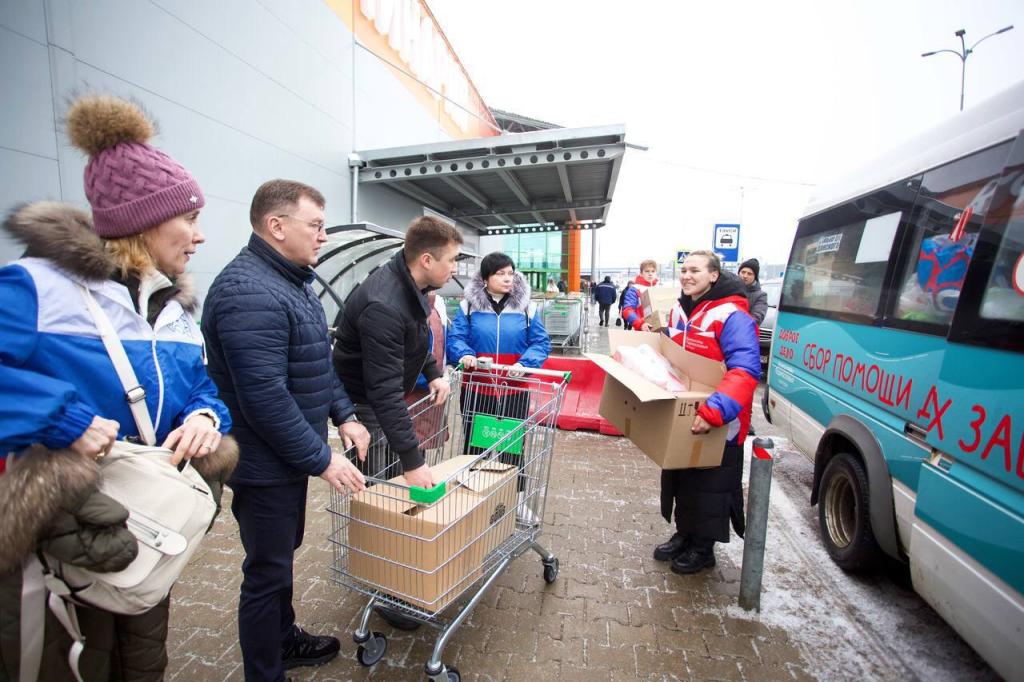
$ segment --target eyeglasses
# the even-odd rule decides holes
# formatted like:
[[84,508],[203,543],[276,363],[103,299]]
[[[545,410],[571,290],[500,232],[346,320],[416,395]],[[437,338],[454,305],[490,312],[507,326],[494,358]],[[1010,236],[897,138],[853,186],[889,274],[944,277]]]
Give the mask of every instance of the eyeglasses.
[[306,221],[301,219],[296,216],[289,214],[280,214],[275,216],[279,218],[285,218],[285,217],[294,219],[304,224],[311,229],[317,232],[325,231],[326,227],[325,222],[317,220],[311,221]]

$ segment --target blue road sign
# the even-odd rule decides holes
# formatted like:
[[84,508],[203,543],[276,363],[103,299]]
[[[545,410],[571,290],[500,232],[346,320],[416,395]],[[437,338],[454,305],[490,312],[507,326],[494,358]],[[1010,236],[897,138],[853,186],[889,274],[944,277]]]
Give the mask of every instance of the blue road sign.
[[713,250],[719,254],[723,261],[733,263],[738,262],[740,233],[740,224],[715,224],[713,234]]

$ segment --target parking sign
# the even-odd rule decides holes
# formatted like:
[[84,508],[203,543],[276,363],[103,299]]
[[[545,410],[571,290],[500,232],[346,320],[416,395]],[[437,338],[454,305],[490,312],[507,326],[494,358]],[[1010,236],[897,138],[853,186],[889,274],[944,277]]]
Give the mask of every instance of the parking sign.
[[715,224],[713,234],[713,248],[721,257],[723,261],[733,263],[738,262],[739,250],[740,224]]

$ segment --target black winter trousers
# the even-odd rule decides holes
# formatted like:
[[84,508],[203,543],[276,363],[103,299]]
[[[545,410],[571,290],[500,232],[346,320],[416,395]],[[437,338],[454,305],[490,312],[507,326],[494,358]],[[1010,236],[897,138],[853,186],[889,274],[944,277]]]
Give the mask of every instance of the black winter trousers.
[[605,326],[609,325],[610,310],[611,304],[599,304],[599,323]]
[[742,537],[745,527],[742,491],[743,446],[726,444],[724,450],[722,463],[719,467],[700,469],[663,470],[661,478],[661,512],[666,521],[674,520],[677,532],[691,537],[696,541],[706,545],[710,542],[728,542],[730,537],[729,527],[731,523],[737,534]]
[[248,682],[281,682],[284,678],[281,650],[289,645],[294,635],[295,614],[292,606],[294,553],[301,545],[303,538],[308,478],[297,482],[270,486],[233,485],[232,511],[238,522],[242,544],[246,554],[242,567],[243,572],[238,613],[239,637],[243,658],[245,678]]

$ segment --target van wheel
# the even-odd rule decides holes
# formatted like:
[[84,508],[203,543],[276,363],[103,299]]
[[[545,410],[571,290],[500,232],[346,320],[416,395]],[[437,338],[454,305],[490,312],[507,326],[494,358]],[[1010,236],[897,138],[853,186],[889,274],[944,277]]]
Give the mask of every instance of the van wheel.
[[851,572],[862,571],[877,564],[882,554],[871,528],[868,479],[861,462],[855,457],[847,453],[839,453],[830,460],[822,476],[819,491],[819,524],[821,536],[826,549],[835,563],[843,569]]

